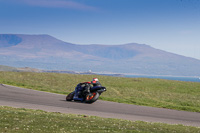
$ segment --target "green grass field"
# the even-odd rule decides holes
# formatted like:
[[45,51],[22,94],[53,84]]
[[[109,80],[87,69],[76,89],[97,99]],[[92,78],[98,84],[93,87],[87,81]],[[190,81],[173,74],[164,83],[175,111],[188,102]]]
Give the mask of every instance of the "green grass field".
[[196,82],[192,82],[174,81],[159,79],[135,78],[113,77],[109,76],[89,75],[60,74],[54,73],[41,73],[19,72],[0,72],[0,83],[22,87],[27,88],[44,91],[63,94],[67,94],[73,91],[76,85],[80,82],[91,81],[93,77],[99,78],[101,84],[107,88],[107,91],[101,95],[100,99],[104,100],[131,104],[148,106],[166,108],[172,109],[189,111],[196,112],[200,112],[200,83]]
[[134,133],[200,133],[200,128],[193,127],[180,125],[172,125],[157,123],[149,123],[145,122],[137,121],[136,122],[118,119],[104,118],[96,117],[92,116],[78,115],[66,114],[56,113],[52,113],[39,110],[21,109],[0,106],[0,132],[3,133],[32,133],[68,133],[93,132],[98,133],[103,132],[101,133],[107,132],[114,133],[116,132],[121,133],[125,133],[129,132]]

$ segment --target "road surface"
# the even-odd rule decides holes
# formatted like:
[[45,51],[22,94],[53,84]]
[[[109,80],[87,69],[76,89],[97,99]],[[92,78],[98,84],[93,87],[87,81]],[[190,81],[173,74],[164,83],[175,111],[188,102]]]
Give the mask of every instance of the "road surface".
[[75,114],[82,114],[87,115],[98,116],[106,118],[116,118],[137,121],[137,120],[151,122],[159,122],[171,124],[180,124],[200,127],[200,113],[181,111],[172,110],[168,109],[157,108],[142,106],[133,105],[118,103],[103,101],[99,100],[92,104],[88,104],[77,102],[69,102],[65,101],[65,95],[56,94],[27,89],[0,84],[0,106],[7,106],[23,108],[36,109],[40,109],[45,111],[54,112],[68,113]]

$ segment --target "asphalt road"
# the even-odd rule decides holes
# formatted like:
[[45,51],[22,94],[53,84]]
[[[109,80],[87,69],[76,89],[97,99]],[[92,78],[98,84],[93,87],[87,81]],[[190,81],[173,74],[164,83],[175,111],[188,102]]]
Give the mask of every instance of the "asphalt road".
[[108,118],[116,118],[136,121],[137,120],[145,121],[150,122],[159,122],[171,124],[180,124],[200,127],[200,113],[189,112],[183,111],[178,111],[174,110],[157,108],[141,106],[132,105],[119,103],[109,102],[99,100],[92,104],[88,104],[77,102],[69,102],[65,101],[65,95],[55,94],[27,89],[0,84],[0,106],[7,106],[24,108],[35,109],[39,109],[51,112],[59,112],[63,113],[82,114],[87,115],[98,116]]

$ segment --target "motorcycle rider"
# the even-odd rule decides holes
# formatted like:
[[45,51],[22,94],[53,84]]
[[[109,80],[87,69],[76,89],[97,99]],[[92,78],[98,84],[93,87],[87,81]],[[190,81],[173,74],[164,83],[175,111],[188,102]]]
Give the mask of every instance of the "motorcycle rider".
[[92,79],[91,84],[94,86],[92,87],[101,86],[101,84],[98,79],[99,78],[93,78],[93,81]]
[[92,87],[96,87],[101,86],[101,84],[98,79],[99,78],[92,78],[94,79],[90,82],[87,82],[79,83],[75,89],[75,93],[73,98],[74,100],[83,101],[84,99],[83,98],[79,98],[78,96],[81,91],[84,91],[89,94],[90,93],[90,89],[92,88],[91,84],[94,86]]

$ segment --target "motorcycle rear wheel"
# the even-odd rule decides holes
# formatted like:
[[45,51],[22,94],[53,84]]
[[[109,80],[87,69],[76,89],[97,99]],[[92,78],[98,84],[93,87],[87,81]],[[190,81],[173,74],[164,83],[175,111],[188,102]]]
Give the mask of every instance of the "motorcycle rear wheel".
[[96,101],[99,97],[100,96],[98,92],[93,92],[89,94],[86,96],[86,98],[85,102],[88,103],[92,103]]
[[75,93],[73,92],[72,92],[66,96],[66,101],[72,101]]

